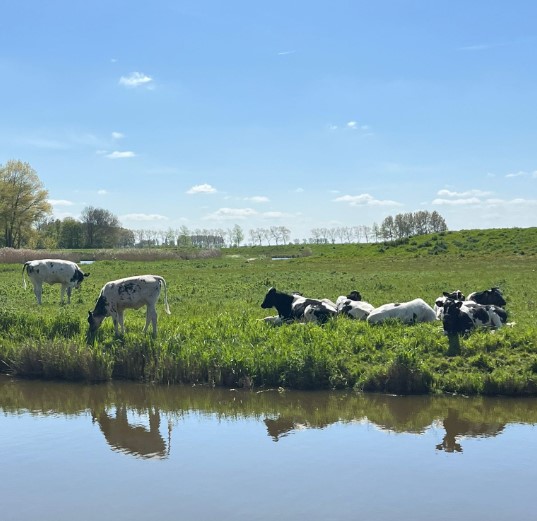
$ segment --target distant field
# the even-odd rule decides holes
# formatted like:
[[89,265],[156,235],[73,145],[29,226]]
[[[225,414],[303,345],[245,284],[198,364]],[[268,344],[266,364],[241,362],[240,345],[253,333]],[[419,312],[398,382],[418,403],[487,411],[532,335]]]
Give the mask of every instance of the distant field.
[[[447,234],[419,238],[396,245],[341,245],[244,248],[225,250],[213,258],[165,259],[155,261],[101,260],[82,268],[91,274],[80,290],[74,292],[71,305],[59,307],[59,285],[45,287],[42,307],[38,307],[30,286],[25,292],[22,287],[21,264],[0,264],[0,370],[28,376],[98,380],[120,377],[159,382],[192,382],[225,386],[317,388],[354,388],[359,390],[404,393],[443,392],[522,395],[537,393],[537,296],[535,247],[537,239],[533,228],[525,233],[508,230],[490,231],[481,238],[489,247],[472,240],[466,242],[474,249],[456,249],[454,245],[476,235]],[[492,333],[478,331],[461,340],[460,353],[453,353],[439,323],[406,326],[396,323],[374,326],[341,317],[324,326],[296,324],[274,328],[256,320],[268,314],[259,306],[270,285],[287,292],[298,291],[308,296],[332,298],[356,289],[374,306],[421,297],[432,305],[442,291],[460,289],[463,293],[499,286],[508,302],[506,307],[515,326]],[[112,279],[147,273],[162,275],[168,281],[168,298],[172,315],[167,316],[159,302],[159,337],[154,341],[140,333],[145,323],[144,310],[125,312],[127,333],[124,339],[115,339],[110,318],[105,321],[94,346],[86,346],[87,312],[92,308],[103,284]],[[429,250],[440,243],[446,245],[443,254]],[[272,256],[296,256],[286,260],[272,260]],[[503,243],[503,251],[489,245]]]

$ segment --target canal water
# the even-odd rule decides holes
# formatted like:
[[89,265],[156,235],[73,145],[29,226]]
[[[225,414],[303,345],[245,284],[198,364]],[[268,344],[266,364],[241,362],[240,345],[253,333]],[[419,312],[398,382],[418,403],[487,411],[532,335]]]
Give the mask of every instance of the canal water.
[[300,392],[275,389],[254,391],[116,383],[93,385],[14,380],[5,376],[0,377],[0,520],[136,520],[159,519],[210,520],[214,519],[265,520],[487,520],[536,519],[537,445],[537,399],[438,397],[405,397],[335,392]]

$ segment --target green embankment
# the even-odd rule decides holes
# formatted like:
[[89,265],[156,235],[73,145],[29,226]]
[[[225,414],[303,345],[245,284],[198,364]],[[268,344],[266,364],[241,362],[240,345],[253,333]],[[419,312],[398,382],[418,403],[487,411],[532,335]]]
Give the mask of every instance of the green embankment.
[[[154,262],[150,252],[78,252],[70,252],[70,257],[105,259],[82,268],[92,274],[73,295],[71,305],[59,306],[59,285],[45,286],[42,307],[37,306],[32,290],[22,288],[21,263],[0,263],[0,370],[24,376],[95,380],[125,378],[165,383],[181,382],[262,388],[279,386],[308,389],[340,388],[397,393],[440,393],[523,395],[537,393],[537,228],[450,232],[413,238],[389,244],[253,247],[224,250],[215,256],[182,256],[180,251],[154,252]],[[508,301],[507,308],[513,326],[494,331],[477,331],[450,344],[439,323],[407,326],[394,322],[379,327],[339,317],[326,325],[294,324],[274,328],[257,320],[269,314],[259,306],[270,285],[287,292],[298,291],[308,296],[332,298],[356,289],[374,305],[420,297],[430,303],[445,290],[459,289],[466,293],[498,285]],[[94,304],[102,285],[110,280],[148,272],[166,277],[172,315],[168,316],[159,301],[159,334],[156,341],[141,333],[145,321],[144,310],[125,312],[126,336],[116,340],[110,318],[105,321],[93,346],[86,345],[87,313]],[[293,257],[274,261],[272,257]]]

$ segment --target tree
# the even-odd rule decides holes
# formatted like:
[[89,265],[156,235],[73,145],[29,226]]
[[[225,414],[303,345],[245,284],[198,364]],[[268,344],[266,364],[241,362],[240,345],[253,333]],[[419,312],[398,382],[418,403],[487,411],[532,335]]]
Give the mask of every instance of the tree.
[[241,227],[237,224],[235,224],[233,228],[234,229],[228,230],[228,231],[231,244],[236,247],[239,247],[242,242],[244,239],[244,233]]
[[20,248],[25,238],[25,233],[32,228],[35,223],[43,219],[52,212],[52,206],[47,202],[48,193],[35,171],[29,164],[14,160],[9,160],[5,166],[0,166],[0,224],[3,234],[3,246]]
[[121,227],[118,218],[113,214],[107,210],[89,206],[84,209],[81,215],[81,221],[83,226],[85,238],[85,247],[90,248],[113,248],[117,243]]

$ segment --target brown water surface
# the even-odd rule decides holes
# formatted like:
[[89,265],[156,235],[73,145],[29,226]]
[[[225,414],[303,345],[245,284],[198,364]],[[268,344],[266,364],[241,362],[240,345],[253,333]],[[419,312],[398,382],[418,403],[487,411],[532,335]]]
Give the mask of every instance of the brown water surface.
[[403,397],[332,392],[244,391],[175,386],[171,387],[123,383],[92,385],[16,380],[0,376],[0,520],[140,520],[145,519],[324,520],[504,520],[536,518],[535,486],[537,475],[537,400],[448,397]]

